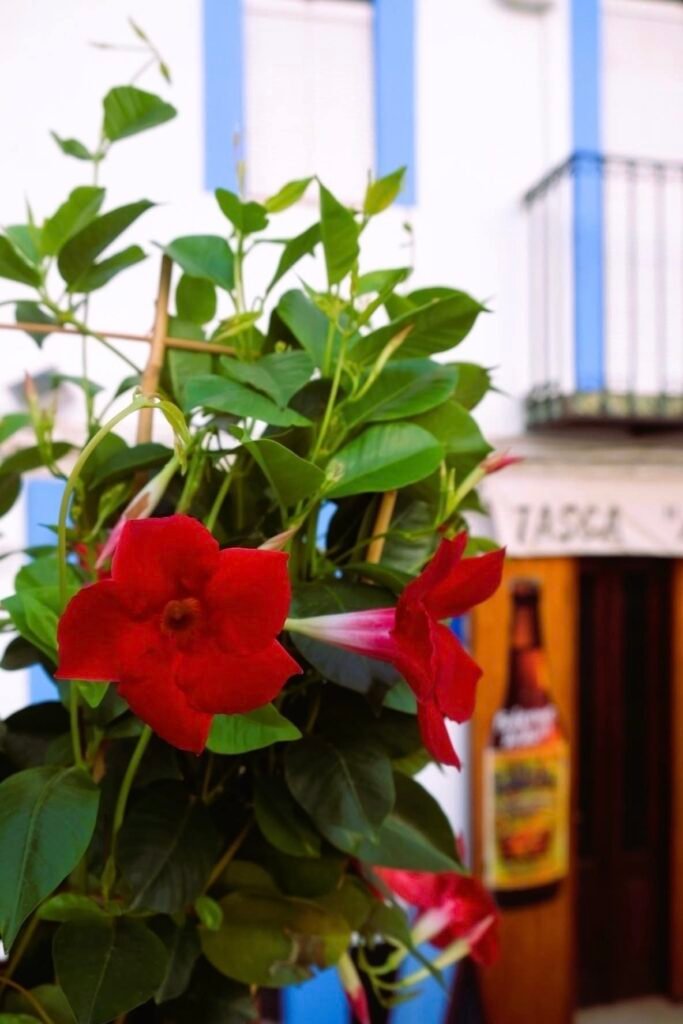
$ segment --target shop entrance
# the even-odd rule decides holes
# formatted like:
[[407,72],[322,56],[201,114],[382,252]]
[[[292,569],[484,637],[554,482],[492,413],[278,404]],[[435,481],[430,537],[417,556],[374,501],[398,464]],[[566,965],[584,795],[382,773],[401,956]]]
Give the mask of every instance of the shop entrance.
[[663,559],[582,559],[579,565],[579,611],[577,804],[578,882],[577,975],[579,1004],[593,1005],[667,990],[669,982],[669,869],[668,856],[671,747],[671,564]]

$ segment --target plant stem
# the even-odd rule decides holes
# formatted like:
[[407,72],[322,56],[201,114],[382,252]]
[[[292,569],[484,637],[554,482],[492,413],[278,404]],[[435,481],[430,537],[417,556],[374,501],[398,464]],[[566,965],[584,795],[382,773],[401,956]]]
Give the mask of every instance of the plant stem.
[[[118,423],[144,406],[154,404],[152,400],[138,396],[128,406],[105,423],[82,450],[66,482],[60,505],[58,521],[58,574],[60,610],[63,612],[68,601],[66,522],[70,500],[83,468],[88,459],[102,441]],[[76,767],[85,768],[85,763],[82,754],[78,718],[78,703],[79,697],[77,688],[72,681],[70,695],[70,715],[71,737]]]
[[0,985],[9,987],[20,993],[24,999],[28,1002],[43,1024],[55,1024],[54,1020],[47,1013],[32,993],[18,983],[5,976],[0,976]]
[[124,819],[127,803],[134,779],[152,735],[152,729],[146,724],[141,733],[124,775],[118,795],[114,813],[112,828],[112,855],[115,848],[116,840]]
[[217,880],[236,855],[247,836],[253,825],[253,819],[249,819],[214,867],[205,886],[205,891],[208,891]]
[[312,461],[315,461],[320,452],[331,421],[338,392],[341,380],[341,375],[343,370],[347,341],[347,336],[343,335],[330,393],[324,415],[319,434],[311,457]]
[[225,499],[228,493],[232,480],[234,470],[226,473],[222,481],[210,510],[204,522],[207,529],[211,532],[213,532],[217,519]]
[[7,980],[12,977],[32,938],[39,923],[38,916],[34,914],[25,927],[17,944],[13,950],[12,954],[2,975],[3,979]]

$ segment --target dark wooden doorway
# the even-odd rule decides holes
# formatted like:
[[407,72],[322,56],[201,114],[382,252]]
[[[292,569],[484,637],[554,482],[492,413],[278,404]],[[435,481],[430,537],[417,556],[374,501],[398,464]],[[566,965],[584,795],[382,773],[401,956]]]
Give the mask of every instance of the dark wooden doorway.
[[605,559],[581,560],[579,572],[578,759],[578,992],[580,1005],[598,1004],[668,989],[668,857],[670,785],[671,565],[663,559]]

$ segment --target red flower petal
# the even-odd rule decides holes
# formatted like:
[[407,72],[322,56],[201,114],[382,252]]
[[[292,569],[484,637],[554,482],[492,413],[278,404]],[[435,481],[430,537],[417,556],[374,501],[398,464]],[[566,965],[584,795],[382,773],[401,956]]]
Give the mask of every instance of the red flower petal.
[[[424,605],[431,614],[438,619],[457,617],[490,597],[497,589],[501,581],[505,552],[503,548],[486,554],[455,561],[451,560],[451,570],[423,596]],[[442,541],[442,545],[456,542]]]
[[414,691],[419,700],[431,700],[435,682],[436,656],[436,631],[437,623],[433,621],[421,605],[398,601],[395,618],[395,627],[391,634],[397,645],[397,653],[394,659],[396,666]]
[[127,521],[123,528],[112,563],[112,578],[124,586],[134,614],[144,614],[158,608],[170,600],[202,592],[206,583],[217,567],[219,550],[218,543],[201,523],[189,516],[174,515],[166,518]]
[[107,682],[118,678],[119,670],[118,645],[119,638],[124,635],[130,624],[126,608],[120,599],[120,592],[115,581],[105,580],[82,588],[70,601],[59,622],[58,629],[58,668],[55,676],[59,679],[78,679]]
[[287,569],[288,556],[284,552],[241,548],[229,548],[220,552],[217,567],[205,589],[205,602],[211,616],[213,627],[219,643],[227,649],[244,653],[267,646],[281,630],[290,605],[291,592]]
[[418,703],[418,720],[423,741],[425,746],[437,761],[460,769],[461,763],[450,739],[443,716],[435,702]]
[[467,543],[467,534],[463,531],[452,540],[442,539],[434,555],[418,577],[405,588],[398,603],[420,603],[426,600],[436,588],[441,586],[448,581],[461,559]]
[[244,713],[266,704],[277,696],[289,678],[301,672],[300,666],[277,641],[272,641],[267,647],[250,655],[229,655],[212,645],[191,653],[180,655],[174,668],[177,685],[182,688],[193,707],[205,712],[227,714]]
[[434,632],[436,652],[436,668],[434,692],[434,699],[443,715],[450,719],[461,723],[471,718],[475,710],[476,689],[482,670],[466,651],[452,631],[446,625],[438,624]]
[[143,677],[120,683],[117,687],[118,692],[127,702],[134,713],[151,727],[162,739],[176,747],[199,754],[204,750],[213,716],[191,707],[183,690],[172,684],[168,665],[158,661],[156,675],[148,673]]
[[412,905],[421,909],[427,909],[439,906],[440,875],[431,873],[407,870],[380,868],[373,869],[377,875],[381,878],[397,897]]

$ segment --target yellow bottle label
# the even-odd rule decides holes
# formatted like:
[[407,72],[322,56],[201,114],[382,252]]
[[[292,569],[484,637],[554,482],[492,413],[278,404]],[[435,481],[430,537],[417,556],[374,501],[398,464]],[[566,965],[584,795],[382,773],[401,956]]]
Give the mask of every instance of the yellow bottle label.
[[538,887],[557,881],[566,875],[568,868],[569,840],[569,755],[567,742],[558,735],[541,744],[515,749],[488,748],[484,755],[484,859],[486,884],[492,889],[513,891]]

